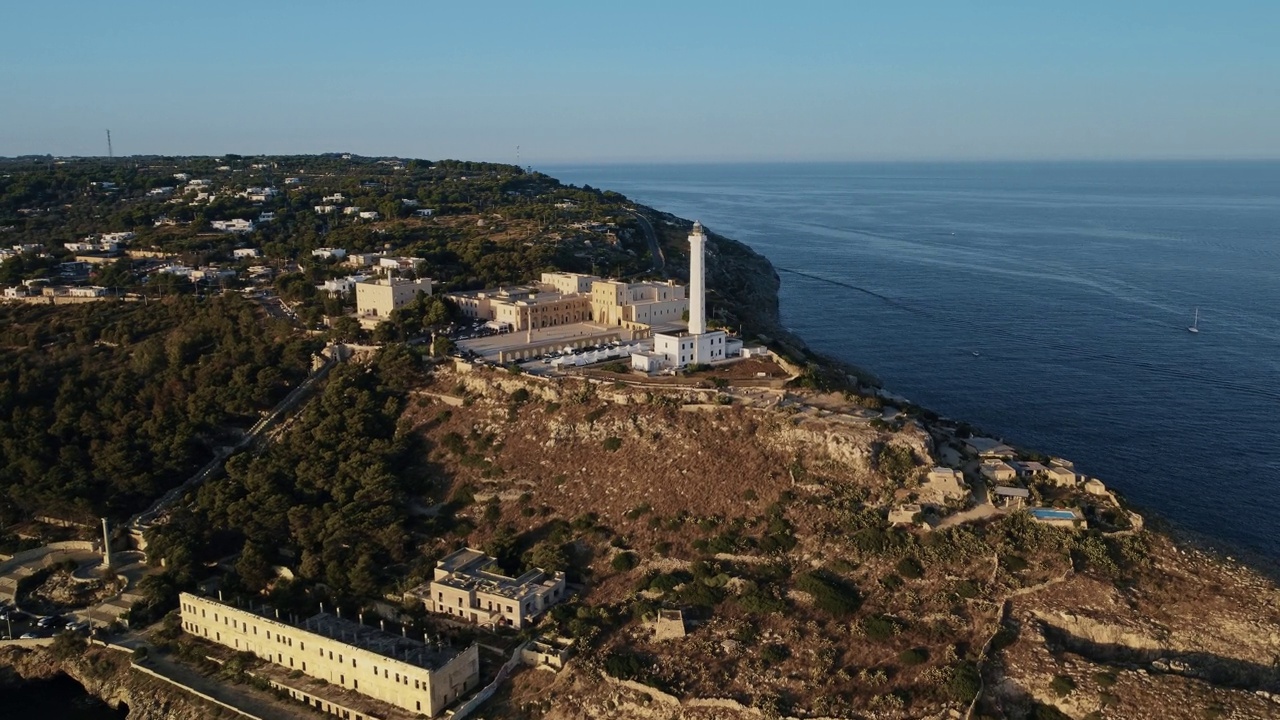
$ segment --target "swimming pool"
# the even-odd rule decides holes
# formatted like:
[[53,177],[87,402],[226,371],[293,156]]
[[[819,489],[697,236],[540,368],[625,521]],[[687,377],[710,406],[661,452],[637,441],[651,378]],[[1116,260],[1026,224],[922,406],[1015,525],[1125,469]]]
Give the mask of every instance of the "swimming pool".
[[1037,508],[1030,511],[1033,516],[1038,519],[1053,520],[1073,520],[1077,519],[1076,513],[1070,510],[1065,510],[1045,508]]

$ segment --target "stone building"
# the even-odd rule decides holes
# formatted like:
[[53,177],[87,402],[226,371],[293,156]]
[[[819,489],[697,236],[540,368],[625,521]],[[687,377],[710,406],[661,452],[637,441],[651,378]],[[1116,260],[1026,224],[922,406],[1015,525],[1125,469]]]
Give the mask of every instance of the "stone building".
[[544,611],[567,596],[564,574],[534,569],[515,579],[497,572],[496,559],[474,549],[464,548],[450,554],[437,562],[432,581],[406,592],[405,599],[422,601],[428,611],[479,624],[523,628]]
[[296,624],[190,593],[180,593],[180,611],[183,631],[241,652],[249,652],[276,665],[296,671],[411,712],[434,717],[477,687],[479,680],[478,645],[461,650],[433,645],[388,633],[323,612]]

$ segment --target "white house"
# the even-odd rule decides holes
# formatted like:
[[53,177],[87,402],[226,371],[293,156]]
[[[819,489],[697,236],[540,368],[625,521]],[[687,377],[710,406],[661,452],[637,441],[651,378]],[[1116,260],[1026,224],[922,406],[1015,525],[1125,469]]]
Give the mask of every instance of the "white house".
[[257,222],[261,223],[273,221],[275,218],[275,212],[262,212],[258,218]]
[[193,179],[187,182],[187,186],[190,188],[196,188],[207,187],[211,185],[211,181],[207,179]]
[[314,257],[318,257],[324,259],[343,259],[347,254],[345,249],[339,248],[322,247],[314,249],[310,254]]
[[171,186],[167,186],[163,187],[159,187],[148,190],[147,195],[153,197],[167,196],[172,194],[174,192],[175,188]]
[[233,257],[237,259],[247,259],[260,257],[261,254],[259,249],[255,248],[239,248],[233,250]]
[[296,185],[301,183],[301,179],[297,177],[288,177],[283,181],[287,185]]
[[108,242],[115,243],[125,243],[135,238],[136,236],[134,232],[124,231],[126,232],[105,233],[101,235],[101,239],[104,243]]
[[28,296],[28,289],[23,286],[16,286],[14,287],[6,288],[4,291],[4,297],[7,299],[20,299]]
[[245,233],[250,232],[255,228],[251,221],[243,219],[233,219],[231,220],[215,220],[210,222],[211,226],[215,231],[233,233]]
[[380,213],[376,211],[362,211],[358,213],[359,218],[363,220],[369,220],[371,221],[380,219]]
[[361,209],[356,206],[347,206],[343,208],[343,215],[355,215],[360,213]]
[[368,279],[368,275],[352,275],[342,278],[327,280],[322,284],[317,286],[317,290],[327,292],[331,295],[344,295],[350,293],[357,283],[363,282]]
[[434,214],[434,209],[419,209],[414,211],[414,215],[420,217],[432,217]]
[[23,243],[21,244],[16,244],[12,246],[14,252],[21,254],[34,253],[44,251],[44,245],[37,243]]
[[316,214],[330,214],[335,212],[338,208],[334,205],[316,205],[313,209]]
[[235,270],[224,268],[204,267],[190,271],[189,277],[193,281],[205,280],[214,281],[225,279],[234,278],[237,274]]
[[180,182],[187,182],[190,178],[189,174],[185,173],[176,173],[172,175],[173,179],[174,179]]
[[411,207],[415,208],[420,205],[420,201],[416,199],[400,199],[401,204],[407,207]]
[[336,203],[345,201],[347,199],[343,193],[335,193],[328,196],[323,197],[322,201],[326,203]]
[[89,287],[73,287],[69,288],[67,293],[69,297],[86,298],[104,297],[107,293],[104,287],[91,286]]

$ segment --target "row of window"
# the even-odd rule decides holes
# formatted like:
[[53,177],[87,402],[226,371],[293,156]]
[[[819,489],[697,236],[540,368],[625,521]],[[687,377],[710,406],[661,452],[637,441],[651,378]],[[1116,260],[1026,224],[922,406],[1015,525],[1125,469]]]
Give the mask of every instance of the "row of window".
[[[250,627],[247,623],[238,623],[224,615],[221,619],[215,610],[213,617],[215,623],[219,622],[248,634]],[[208,637],[208,628],[199,628],[195,623],[183,621],[184,630]],[[292,648],[294,639],[277,632],[275,641]],[[335,651],[318,648],[319,657],[335,660]],[[408,686],[410,677],[406,674],[402,677],[398,672],[394,674],[396,682]],[[426,682],[414,678],[414,689],[426,689]],[[183,603],[183,610],[194,614],[196,607]],[[345,664],[345,657],[340,651],[336,656],[336,663]],[[389,679],[392,673],[384,666],[383,677]],[[277,653],[277,663],[284,664],[283,653]],[[352,668],[358,668],[357,658],[351,657]],[[265,632],[265,639],[272,640],[271,632],[268,628]],[[220,632],[215,632],[215,640],[222,643]],[[305,642],[299,640],[299,650],[305,650]],[[375,664],[372,668],[372,674],[377,677],[378,669]],[[252,631],[254,635],[258,635],[258,627],[254,624]],[[207,617],[206,610],[201,607],[200,612],[202,617]],[[289,666],[293,668],[293,656],[289,660]],[[235,639],[235,647],[239,649],[239,640]],[[302,671],[306,671],[306,664],[303,660]],[[342,680],[345,684],[345,675]]]

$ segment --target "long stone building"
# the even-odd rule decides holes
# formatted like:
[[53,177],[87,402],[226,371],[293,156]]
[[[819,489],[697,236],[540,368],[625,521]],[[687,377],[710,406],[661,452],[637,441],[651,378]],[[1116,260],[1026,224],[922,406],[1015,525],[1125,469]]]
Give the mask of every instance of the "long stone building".
[[450,293],[446,295],[466,317],[497,322],[516,332],[587,322],[606,327],[622,327],[646,337],[653,328],[667,328],[679,325],[688,306],[684,286],[669,282],[630,282],[602,279],[592,275],[562,272],[542,273],[539,282],[532,285]]
[[414,713],[433,717],[475,689],[479,682],[479,657],[477,644],[461,650],[435,646],[392,634],[322,612],[296,625],[191,593],[180,594],[182,628],[188,633],[239,651],[248,652],[282,667],[291,669]]

